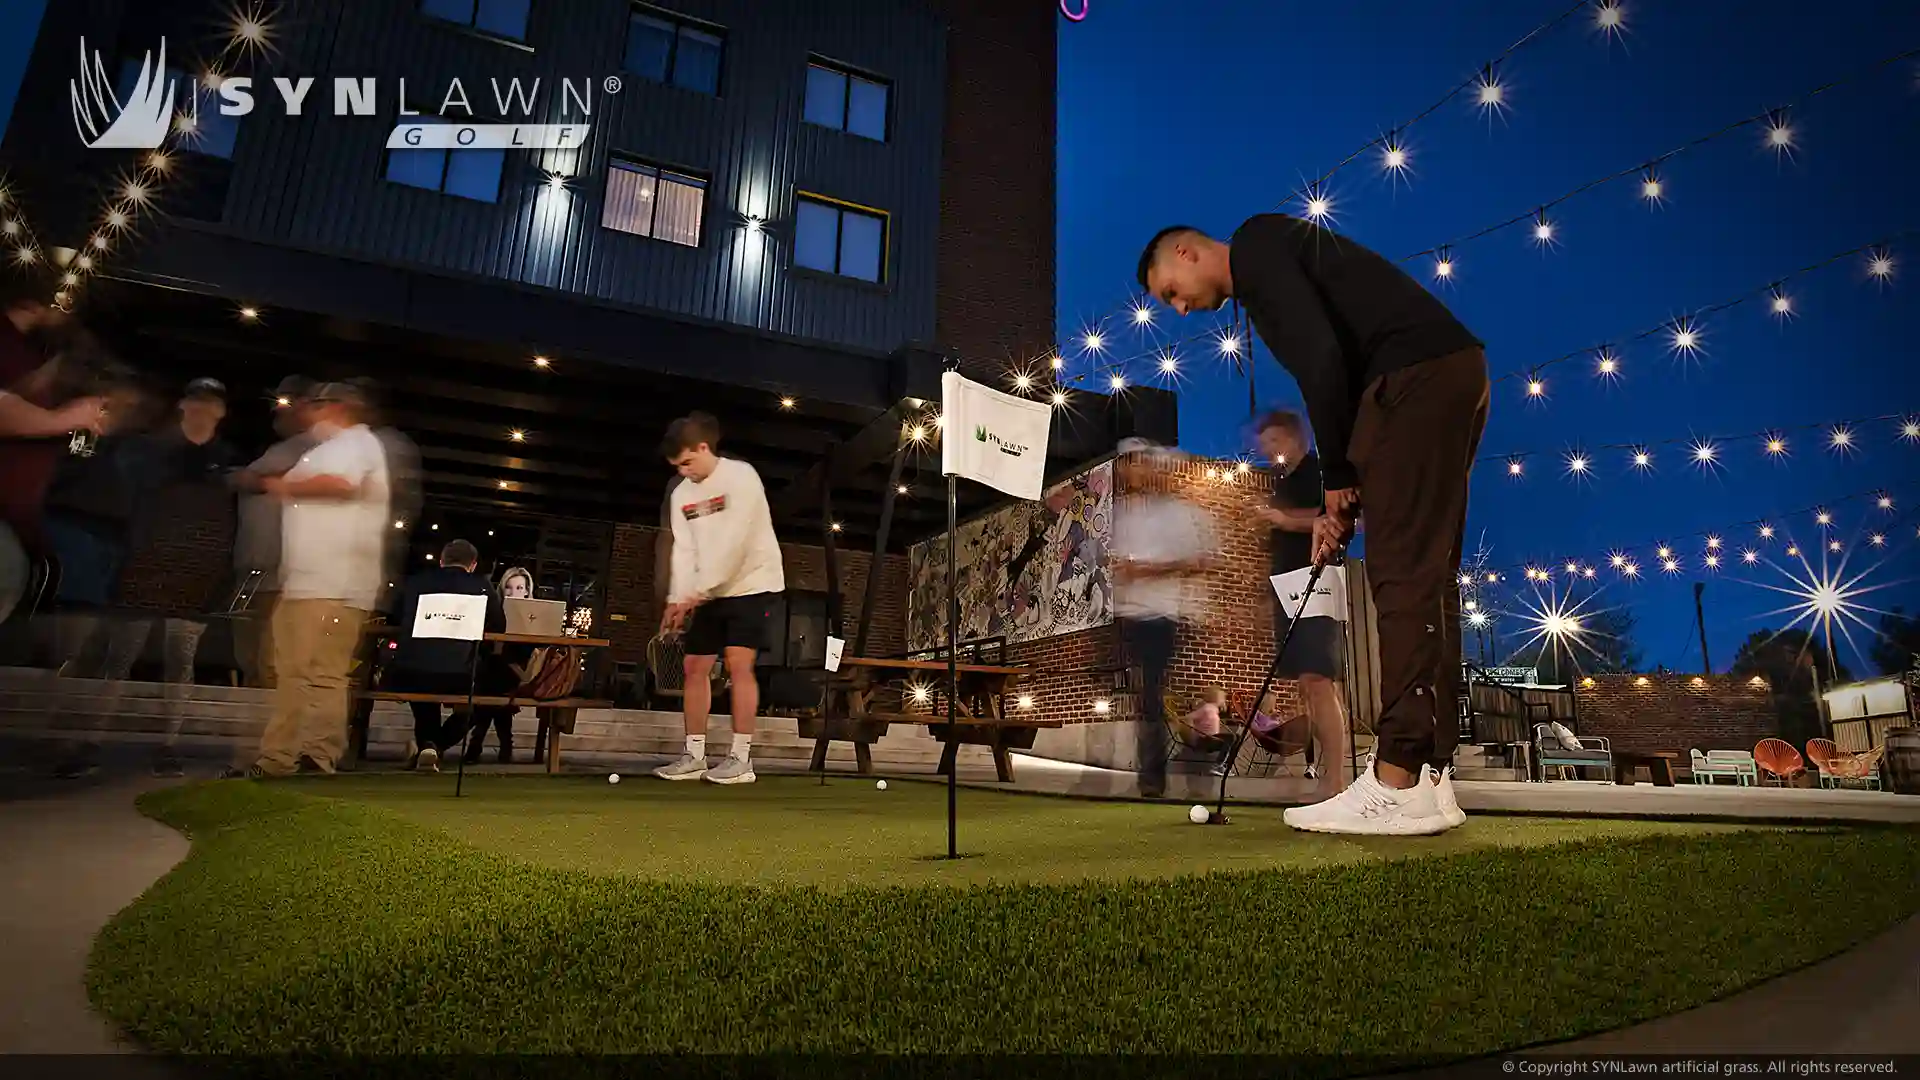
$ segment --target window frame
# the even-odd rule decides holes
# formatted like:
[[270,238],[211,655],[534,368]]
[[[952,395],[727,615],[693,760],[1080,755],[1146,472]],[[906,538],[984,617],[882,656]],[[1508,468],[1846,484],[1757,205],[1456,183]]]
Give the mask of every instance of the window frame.
[[[482,0],[473,0],[474,12],[471,21],[463,23],[429,12],[425,8],[426,0],[413,0],[413,11],[415,16],[437,27],[529,52],[535,51],[528,37],[512,37],[499,32],[483,28],[478,25],[479,6]],[[527,25],[522,31],[522,35],[530,35],[533,21],[533,9],[538,0],[527,0]]]
[[[632,0],[628,5],[628,37],[622,48],[622,70],[654,84],[717,99],[722,97],[727,71],[730,37],[726,27],[638,0]],[[662,79],[656,80],[647,74],[625,67],[625,57],[631,37],[634,16],[642,16],[672,25],[674,32],[667,55]],[[678,84],[674,79],[683,31],[691,29],[719,39],[719,55],[714,78],[714,88],[711,93]]]
[[[499,205],[506,190],[509,164],[508,151],[504,149],[468,149],[434,148],[427,152],[439,152],[442,156],[439,187],[429,188],[394,179],[389,175],[392,155],[401,150],[383,146],[380,180],[407,189],[460,199],[464,201],[486,205]],[[446,190],[447,177],[453,153],[498,153],[501,158],[501,165],[492,200],[484,200]],[[387,130],[391,132],[396,126],[439,124],[457,126],[502,123],[475,115],[457,119],[440,114],[423,114],[416,116],[396,115]],[[405,152],[424,152],[413,148],[405,148]]]
[[[793,214],[795,222],[795,239],[791,268],[799,273],[818,276],[871,288],[887,288],[890,284],[892,224],[891,213],[882,209],[831,197],[817,192],[802,189],[796,190]],[[829,271],[803,265],[798,260],[798,217],[802,203],[811,203],[836,212],[834,269]],[[846,217],[849,213],[878,220],[880,225],[879,278],[872,280],[846,273],[839,269],[844,263],[844,230]]]
[[[602,181],[599,228],[636,239],[664,243],[676,248],[698,250],[704,248],[708,233],[706,213],[712,191],[712,177],[697,170],[677,166],[629,153],[613,151],[609,155]],[[635,171],[651,170],[657,184],[648,234],[640,234],[606,225],[606,193],[614,170],[623,166]],[[698,181],[700,193],[700,210],[695,242],[690,244],[659,237],[655,228],[659,206],[658,184],[669,177]]]
[[[804,97],[802,105],[802,121],[807,124],[883,145],[892,144],[896,82],[892,80],[850,65],[836,61],[819,54],[810,54],[807,59],[807,69],[817,68],[841,76],[843,80],[842,100],[840,106],[840,122],[837,127],[821,124],[807,119]],[[851,95],[855,78],[880,87],[885,91],[886,100],[882,118],[882,135],[877,139],[850,129]]]

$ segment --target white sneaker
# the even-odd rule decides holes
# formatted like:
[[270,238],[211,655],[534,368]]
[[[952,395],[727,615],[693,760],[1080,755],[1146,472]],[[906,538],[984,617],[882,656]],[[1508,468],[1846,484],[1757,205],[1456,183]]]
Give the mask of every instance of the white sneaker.
[[1288,826],[1304,831],[1350,835],[1424,836],[1446,831],[1448,825],[1440,810],[1433,788],[1430,766],[1423,766],[1415,785],[1406,789],[1390,789],[1377,779],[1375,768],[1371,767],[1339,796],[1311,806],[1286,809],[1282,818]]
[[1458,803],[1452,779],[1453,769],[1449,766],[1438,774],[1437,782],[1433,785],[1435,799],[1438,809],[1448,828],[1455,828],[1465,823],[1468,817]]
[[753,783],[756,779],[749,760],[735,755],[730,755],[722,764],[705,772],[705,779],[713,783],[727,785]]
[[705,760],[684,754],[678,761],[654,770],[654,775],[659,778],[674,781],[698,780],[707,774],[707,765]]

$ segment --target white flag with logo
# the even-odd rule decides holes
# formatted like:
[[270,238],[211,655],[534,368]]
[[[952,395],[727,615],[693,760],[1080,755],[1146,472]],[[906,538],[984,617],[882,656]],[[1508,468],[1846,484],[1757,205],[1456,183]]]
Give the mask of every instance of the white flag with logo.
[[418,598],[411,636],[420,639],[444,639],[480,642],[484,636],[488,597],[484,595],[454,594],[425,594]]
[[942,450],[942,473],[979,482],[1018,498],[1036,501],[1042,496],[1052,412],[1047,404],[1003,393],[948,372],[942,378],[943,409]]
[[1308,581],[1313,572],[1311,566],[1276,576],[1270,579],[1287,617],[1291,618],[1300,610],[1300,618],[1326,617],[1345,622],[1349,619],[1347,585],[1344,566],[1329,565],[1321,573],[1312,598],[1301,607]]

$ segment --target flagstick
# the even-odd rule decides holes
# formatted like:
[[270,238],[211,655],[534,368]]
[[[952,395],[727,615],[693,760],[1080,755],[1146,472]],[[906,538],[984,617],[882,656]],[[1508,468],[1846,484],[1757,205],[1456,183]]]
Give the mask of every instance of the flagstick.
[[957,644],[959,620],[959,600],[957,594],[957,476],[949,472],[947,479],[947,514],[948,556],[947,577],[949,600],[948,621],[947,732],[952,765],[948,774],[948,807],[949,859],[957,859],[957,773],[958,769],[957,730],[954,724],[957,698]]

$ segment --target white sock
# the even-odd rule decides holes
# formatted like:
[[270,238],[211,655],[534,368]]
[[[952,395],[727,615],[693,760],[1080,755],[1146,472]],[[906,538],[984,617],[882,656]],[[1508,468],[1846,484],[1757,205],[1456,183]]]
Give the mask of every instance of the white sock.
[[743,733],[735,733],[732,738],[732,756],[743,761],[749,760],[750,754],[751,734]]
[[706,751],[705,744],[707,738],[703,735],[688,735],[686,739],[686,754],[697,760],[704,760]]

